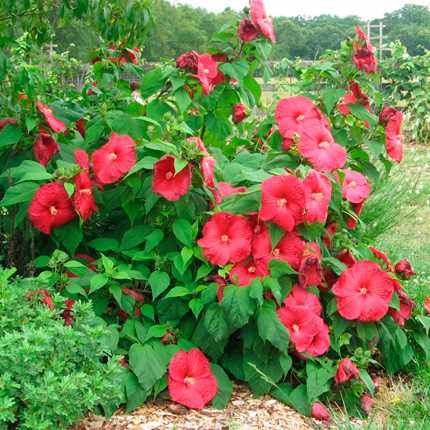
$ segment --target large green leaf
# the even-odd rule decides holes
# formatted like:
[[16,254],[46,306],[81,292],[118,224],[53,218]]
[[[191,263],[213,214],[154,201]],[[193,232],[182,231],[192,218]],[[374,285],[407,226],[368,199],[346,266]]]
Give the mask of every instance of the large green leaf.
[[218,391],[216,397],[212,401],[212,405],[217,409],[224,409],[227,405],[231,398],[232,393],[233,389],[233,385],[228,376],[221,366],[215,364],[211,364],[212,372],[216,378],[218,383]]
[[250,297],[250,288],[248,287],[227,286],[224,290],[224,296],[221,304],[226,314],[229,326],[233,329],[243,327],[248,321],[250,317],[254,312],[256,306],[254,301]]
[[32,198],[36,191],[39,187],[39,184],[32,182],[23,182],[8,188],[3,198],[0,202],[0,206],[10,206],[18,203],[22,203],[29,202]]

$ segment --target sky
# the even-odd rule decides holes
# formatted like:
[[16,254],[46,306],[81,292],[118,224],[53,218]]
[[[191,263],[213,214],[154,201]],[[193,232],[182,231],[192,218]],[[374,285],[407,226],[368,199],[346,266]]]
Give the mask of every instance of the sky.
[[[269,16],[295,16],[299,15],[314,16],[325,14],[340,15],[338,16],[356,15],[364,19],[373,18],[381,18],[387,12],[391,12],[402,7],[405,3],[430,6],[430,0],[356,0],[352,1],[340,0],[297,0],[293,1],[285,0],[265,0],[266,9]],[[177,3],[188,4],[197,7],[202,7],[210,11],[219,12],[228,7],[239,10],[248,4],[248,0],[169,0],[173,3]]]

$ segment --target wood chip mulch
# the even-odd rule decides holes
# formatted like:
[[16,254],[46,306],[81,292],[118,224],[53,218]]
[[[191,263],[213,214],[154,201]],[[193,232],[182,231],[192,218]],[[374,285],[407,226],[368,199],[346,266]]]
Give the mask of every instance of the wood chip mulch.
[[313,420],[302,416],[298,413],[284,404],[268,396],[257,399],[253,398],[248,388],[241,385],[236,385],[230,402],[225,410],[219,410],[209,407],[199,411],[189,410],[169,400],[159,399],[145,404],[130,415],[126,415],[120,410],[111,419],[95,416],[89,417],[76,426],[73,430],[259,430],[263,429],[274,430],[311,430],[319,427]]

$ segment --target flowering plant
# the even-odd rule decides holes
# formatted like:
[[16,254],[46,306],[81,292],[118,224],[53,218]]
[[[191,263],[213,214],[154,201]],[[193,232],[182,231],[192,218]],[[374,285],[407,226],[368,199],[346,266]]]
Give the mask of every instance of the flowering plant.
[[[386,255],[363,240],[361,212],[375,184],[388,174],[393,163],[403,159],[402,112],[385,107],[376,86],[380,78],[372,46],[358,27],[356,40],[345,42],[338,53],[329,53],[326,61],[301,72],[299,94],[280,100],[266,111],[261,100],[262,88],[254,76],[257,70],[269,77],[268,58],[276,37],[261,0],[251,0],[249,12],[237,26],[221,29],[208,53],[186,52],[173,63],[146,70],[140,67],[137,50],[117,49],[115,57],[97,57],[83,91],[64,94],[53,88],[51,94],[30,91],[32,80],[11,81],[10,102],[0,135],[3,230],[9,248],[8,259],[23,268],[18,258],[17,241],[28,243],[30,270],[38,270],[38,279],[73,299],[92,300],[96,313],[108,323],[112,334],[109,340],[126,359],[121,363],[128,369],[124,384],[128,410],[167,389],[172,399],[191,408],[200,408],[211,401],[217,408],[226,406],[232,390],[231,378],[246,381],[256,395],[270,393],[303,413],[330,419],[320,400],[342,399],[351,413],[359,413],[362,396],[373,395],[375,388],[371,375],[382,365],[389,374],[401,370],[417,357],[430,354],[427,317],[413,314],[413,304],[401,284],[406,262],[393,266]],[[124,79],[124,72],[132,76],[131,82]]]

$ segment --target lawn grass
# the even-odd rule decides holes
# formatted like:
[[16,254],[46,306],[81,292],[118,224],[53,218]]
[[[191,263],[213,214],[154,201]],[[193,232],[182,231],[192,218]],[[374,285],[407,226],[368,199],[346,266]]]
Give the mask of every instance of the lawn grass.
[[[415,302],[417,310],[421,312],[423,299],[430,296],[430,146],[409,146],[406,152],[404,161],[394,168],[388,183],[380,190],[375,193],[374,199],[384,201],[389,206],[387,210],[393,218],[392,226],[376,238],[375,245],[389,255],[395,263],[402,258],[408,258],[418,275],[403,284],[405,289]],[[412,377],[398,377],[386,380],[377,396],[373,414],[365,421],[354,421],[340,412],[334,414],[334,427],[340,430],[358,429],[363,430],[430,430],[430,363],[422,363],[414,369]]]

